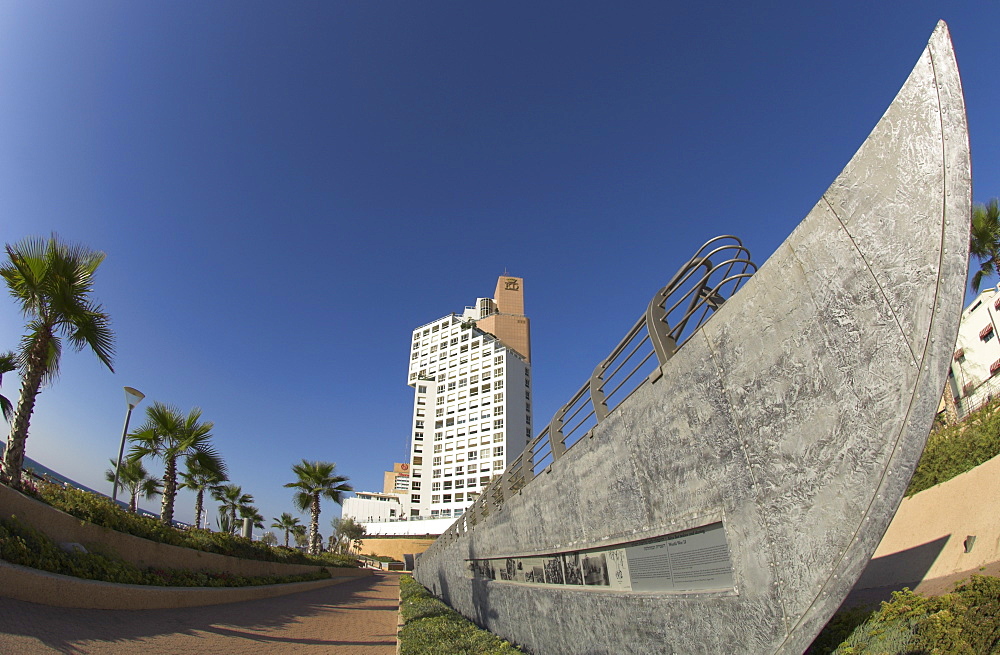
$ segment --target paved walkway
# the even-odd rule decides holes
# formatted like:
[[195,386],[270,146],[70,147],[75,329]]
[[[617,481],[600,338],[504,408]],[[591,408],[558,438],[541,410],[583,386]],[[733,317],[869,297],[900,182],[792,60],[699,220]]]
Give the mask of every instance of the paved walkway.
[[195,655],[207,654],[324,653],[360,655],[395,655],[398,600],[398,574],[377,573],[373,576],[353,580],[321,589],[288,596],[223,605],[167,610],[115,611],[54,608],[0,597],[0,652],[5,655],[68,654],[89,654]]

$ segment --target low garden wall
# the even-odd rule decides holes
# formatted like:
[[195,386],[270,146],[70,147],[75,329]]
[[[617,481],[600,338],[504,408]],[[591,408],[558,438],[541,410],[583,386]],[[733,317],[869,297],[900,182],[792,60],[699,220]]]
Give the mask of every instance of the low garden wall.
[[[275,597],[317,589],[349,581],[349,577],[344,576],[321,580],[274,585],[241,587],[170,587],[108,583],[56,574],[16,565],[0,560],[0,596],[56,607],[120,610],[164,609],[222,604]],[[370,575],[372,571],[355,571],[355,575]]]
[[402,562],[406,553],[415,555],[423,553],[436,539],[435,537],[427,538],[393,537],[365,537],[362,542],[358,552],[368,555],[390,557]]
[[[316,565],[290,564],[243,559],[155,542],[89,523],[22,494],[4,485],[0,485],[0,517],[7,518],[14,516],[58,542],[75,542],[104,553],[111,551],[120,558],[137,566],[231,573],[238,576],[258,576],[291,575],[313,572],[323,567]],[[334,578],[370,575],[370,571],[354,568],[325,567]],[[7,596],[6,589],[0,587]]]
[[[984,566],[1000,560],[1000,483],[1000,457],[996,457],[939,485],[932,487],[903,500],[868,566],[857,583],[855,589],[897,586],[963,573],[974,573]],[[976,537],[967,552],[967,541],[970,536]]]

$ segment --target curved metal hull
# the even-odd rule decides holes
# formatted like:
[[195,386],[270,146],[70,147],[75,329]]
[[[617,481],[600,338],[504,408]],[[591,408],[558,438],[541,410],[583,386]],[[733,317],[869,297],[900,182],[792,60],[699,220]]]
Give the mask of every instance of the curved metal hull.
[[[463,614],[534,653],[688,653],[711,652],[801,653],[839,606],[869,560],[897,508],[925,442],[943,388],[957,332],[966,276],[971,181],[965,112],[958,73],[946,26],[941,22],[903,88],[867,140],[810,213],[758,272],[662,368],[662,377],[643,384],[584,439],[488,517],[442,539],[418,559],[416,577]],[[650,591],[552,584],[487,579],[469,570],[469,562],[607,550],[721,524],[732,577],[712,588]]]

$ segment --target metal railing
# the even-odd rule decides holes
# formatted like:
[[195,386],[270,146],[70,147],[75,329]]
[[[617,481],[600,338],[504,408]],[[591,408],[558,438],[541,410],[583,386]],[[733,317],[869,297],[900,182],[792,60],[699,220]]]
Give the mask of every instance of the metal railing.
[[735,293],[758,268],[749,260],[749,252],[737,237],[726,235],[709,240],[695,254],[650,301],[644,313],[607,357],[598,364],[590,378],[555,415],[550,422],[525,448],[503,473],[484,488],[478,498],[442,535],[442,539],[455,539],[493,513],[500,510],[507,499],[525,489],[532,480],[561,458],[565,452],[583,439],[641,386],[654,382],[661,376],[661,368],[691,337],[725,301]]

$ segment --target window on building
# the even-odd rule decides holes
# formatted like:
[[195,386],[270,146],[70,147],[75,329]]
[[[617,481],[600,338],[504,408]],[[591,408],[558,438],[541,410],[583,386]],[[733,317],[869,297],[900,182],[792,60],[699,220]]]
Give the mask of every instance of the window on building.
[[416,455],[413,459],[413,464],[416,465],[421,465],[422,463],[422,457],[416,457]]
[[443,436],[443,432],[435,432],[434,441],[441,441]]
[[468,454],[468,460],[471,462],[477,460],[478,456],[477,452],[475,451],[469,451]]
[[464,479],[460,478],[461,479],[456,479],[454,482],[455,489],[462,489],[464,486]]
[[442,444],[435,444],[433,448],[433,452],[438,453],[442,452]]
[[451,490],[452,488],[452,481],[444,481],[443,485],[443,489],[446,490]]
[[493,411],[495,416],[496,415],[502,415],[504,412],[504,407],[503,405],[499,405],[495,407]]
[[439,482],[432,482],[432,491],[440,491],[441,489],[441,483]]
[[437,517],[439,517],[440,513],[440,511],[435,509],[433,510],[431,510],[431,516],[432,518]]
[[490,449],[486,448],[479,451],[479,453],[480,457],[484,459],[489,457],[490,455]]
[[451,477],[453,473],[453,469],[449,467],[447,467],[443,469],[445,478],[446,477]]
[[494,390],[503,389],[504,385],[503,380],[496,380],[493,385]]
[[441,476],[441,469],[435,468],[432,472],[432,477],[435,478],[440,478]]
[[451,515],[451,510],[449,509],[442,509],[441,512],[440,516],[443,517],[450,517]]
[[[455,503],[464,502],[464,493],[455,493],[454,495],[454,499]],[[458,511],[460,510],[455,510]]]
[[503,419],[495,419],[493,425],[493,429],[496,430],[502,430],[504,426],[504,422]]
[[448,503],[452,502],[452,494],[443,494],[442,502],[444,503]]
[[504,395],[501,391],[501,393],[498,393],[494,394],[494,398],[493,399],[495,403],[502,403],[504,399]]
[[497,433],[493,435],[493,442],[495,443],[499,443],[503,441],[503,434],[501,433]]
[[501,446],[497,446],[493,448],[493,456],[496,457],[502,457],[504,453],[504,448],[501,444]]
[[494,470],[503,470],[504,466],[504,462],[501,460],[498,460],[494,461],[493,466]]
[[441,456],[435,456],[432,461],[432,466],[440,466],[442,462],[441,461]]
[[[439,495],[432,495],[432,503],[440,503],[441,501],[441,496]],[[433,515],[434,511],[432,511]]]
[[411,490],[420,490],[421,488],[421,482],[412,482],[410,486]]
[[421,498],[419,494],[411,494],[410,498],[412,502],[416,503],[420,501],[420,497]]
[[474,488],[477,486],[477,482],[476,478],[472,477],[471,478],[467,478],[466,483],[467,481],[467,486],[470,488]]
[[502,355],[494,357],[494,366],[499,366],[503,364],[504,359]]
[[444,408],[437,408],[435,414],[436,417],[442,417],[444,413]]
[[414,440],[417,441],[423,441],[423,432],[415,432],[414,435]]

